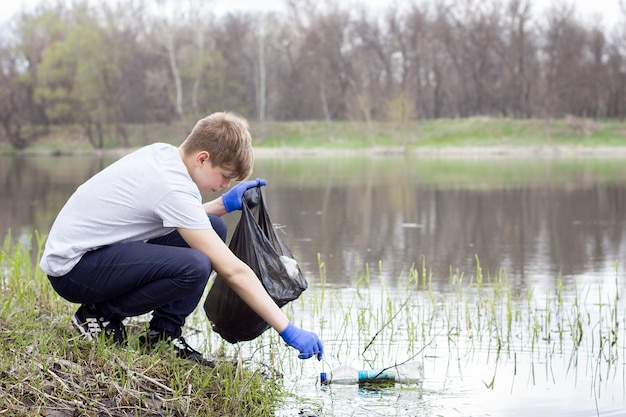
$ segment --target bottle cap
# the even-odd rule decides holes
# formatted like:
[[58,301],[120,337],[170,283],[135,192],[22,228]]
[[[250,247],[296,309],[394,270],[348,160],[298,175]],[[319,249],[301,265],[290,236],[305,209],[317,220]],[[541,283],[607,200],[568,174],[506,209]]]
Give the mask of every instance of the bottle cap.
[[321,372],[320,375],[320,381],[321,383],[325,383],[327,380],[327,373],[325,372]]

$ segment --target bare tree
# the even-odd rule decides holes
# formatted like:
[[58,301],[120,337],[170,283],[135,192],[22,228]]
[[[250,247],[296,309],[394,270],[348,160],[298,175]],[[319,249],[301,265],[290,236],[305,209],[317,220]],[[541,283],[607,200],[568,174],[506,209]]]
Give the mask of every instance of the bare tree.
[[499,53],[503,64],[503,90],[501,108],[501,114],[526,118],[531,117],[531,96],[533,89],[533,80],[539,76],[535,54],[536,49],[530,32],[531,4],[530,0],[508,0],[503,28],[505,40]]
[[24,131],[27,126],[28,120],[28,114],[24,114],[25,104],[27,100],[26,91],[17,79],[19,75],[17,62],[7,46],[0,46],[0,61],[2,65],[0,72],[0,124],[5,137],[11,145],[18,149],[26,148],[32,140],[32,136],[28,137]]
[[376,15],[366,6],[354,8],[333,0],[286,0],[287,14],[232,13],[216,17],[202,0],[167,1],[143,0],[128,0],[115,5],[78,0],[70,6],[62,2],[46,3],[4,28],[0,53],[0,121],[5,139],[10,138],[16,147],[26,146],[51,123],[82,123],[98,147],[112,134],[125,142],[125,123],[169,122],[218,110],[232,110],[259,121],[324,119],[331,134],[335,120],[364,120],[370,128],[375,120],[407,121],[413,119],[484,115],[551,118],[564,116],[625,118],[626,105],[626,3],[621,0],[622,19],[612,30],[599,22],[579,19],[573,3],[558,3],[538,18],[532,15],[532,0],[414,0],[396,8],[394,4]]
[[544,66],[546,89],[542,117],[562,117],[569,114],[576,114],[575,108],[580,104],[581,92],[580,88],[582,80],[583,68],[589,57],[585,54],[586,38],[586,33],[584,29],[574,17],[574,9],[568,5],[554,6],[549,13],[543,29],[544,45],[541,52]]

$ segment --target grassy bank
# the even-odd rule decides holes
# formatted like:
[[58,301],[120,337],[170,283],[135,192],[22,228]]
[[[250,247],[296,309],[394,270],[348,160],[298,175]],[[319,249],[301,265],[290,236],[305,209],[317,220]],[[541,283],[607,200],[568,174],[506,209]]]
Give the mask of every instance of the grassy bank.
[[[392,148],[410,152],[426,149],[489,147],[582,147],[586,148],[626,146],[626,123],[618,121],[602,121],[569,117],[557,120],[524,120],[504,118],[474,117],[463,119],[445,119],[399,122],[369,122],[336,121],[329,123],[318,121],[249,123],[255,147],[259,149],[292,148],[308,150],[320,148],[358,150],[376,148]],[[159,141],[178,144],[185,138],[195,121],[166,124],[126,125],[129,147],[136,147]],[[53,126],[49,134],[33,143],[27,150],[35,151],[58,150],[71,151],[92,149],[79,126]],[[124,146],[122,140],[116,137],[105,137],[105,150]]]
[[252,129],[258,139],[256,147],[312,147],[321,146],[325,147],[355,149],[373,147],[401,147],[408,151],[423,148],[461,147],[528,146],[617,146],[626,145],[626,123],[611,121],[595,121],[586,119],[568,118],[557,120],[525,120],[483,117],[479,118],[426,120],[401,123],[395,122],[335,122],[329,125],[319,122],[295,122],[268,124],[264,132],[260,125],[253,123]]
[[[177,358],[169,351],[144,352],[124,349],[100,341],[95,344],[84,339],[71,327],[69,319],[75,306],[59,298],[52,290],[46,278],[31,259],[33,251],[28,245],[13,245],[7,237],[0,253],[0,268],[2,278],[0,285],[0,414],[15,416],[163,416],[270,416],[281,395],[275,374],[249,371],[229,360],[218,361],[215,370]],[[143,327],[130,325],[129,343],[135,346]],[[36,252],[41,242],[34,244]]]

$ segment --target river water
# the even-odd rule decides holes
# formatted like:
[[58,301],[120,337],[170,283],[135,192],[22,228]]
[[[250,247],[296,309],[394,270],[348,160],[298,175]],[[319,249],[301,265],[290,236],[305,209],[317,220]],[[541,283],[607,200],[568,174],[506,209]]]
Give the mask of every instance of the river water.
[[[238,354],[254,366],[270,366],[281,371],[286,390],[293,393],[275,415],[530,416],[538,415],[583,416],[624,416],[626,408],[625,285],[623,267],[626,220],[626,165],[623,160],[608,158],[522,158],[500,157],[459,159],[411,156],[309,157],[258,158],[253,176],[266,178],[265,198],[271,217],[309,280],[309,288],[299,299],[284,308],[295,323],[319,333],[326,345],[324,361],[301,361],[270,332],[237,348],[221,341],[205,321],[201,306],[189,321],[189,338],[208,353]],[[81,182],[112,162],[117,156],[0,156],[0,232],[25,241],[36,231],[45,235],[66,199]],[[376,368],[413,358],[424,363],[425,377],[422,386],[363,387],[320,386],[317,375],[341,364]],[[232,230],[238,219],[235,214],[226,216]]]

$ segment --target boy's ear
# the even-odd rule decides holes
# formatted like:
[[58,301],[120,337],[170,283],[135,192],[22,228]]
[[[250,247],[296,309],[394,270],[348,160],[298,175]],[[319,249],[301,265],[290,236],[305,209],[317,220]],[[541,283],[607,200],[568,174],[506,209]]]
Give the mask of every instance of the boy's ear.
[[195,164],[199,166],[203,164],[204,163],[210,163],[210,154],[206,151],[201,151],[196,154],[196,155],[194,160]]

